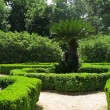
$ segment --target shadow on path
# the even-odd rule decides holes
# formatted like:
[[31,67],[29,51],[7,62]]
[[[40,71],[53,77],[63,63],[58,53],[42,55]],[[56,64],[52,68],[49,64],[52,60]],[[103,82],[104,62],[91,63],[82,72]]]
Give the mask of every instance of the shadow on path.
[[36,108],[36,110],[43,110],[43,107],[39,105],[37,105]]

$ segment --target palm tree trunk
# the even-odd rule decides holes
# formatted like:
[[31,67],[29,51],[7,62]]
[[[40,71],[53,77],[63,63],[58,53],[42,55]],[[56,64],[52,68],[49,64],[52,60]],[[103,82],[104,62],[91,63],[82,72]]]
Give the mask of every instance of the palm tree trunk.
[[70,49],[69,56],[70,54],[71,65],[73,66],[73,70],[74,72],[78,72],[79,66],[79,62],[77,50],[78,46],[78,43],[76,39],[72,39],[69,43],[69,51]]

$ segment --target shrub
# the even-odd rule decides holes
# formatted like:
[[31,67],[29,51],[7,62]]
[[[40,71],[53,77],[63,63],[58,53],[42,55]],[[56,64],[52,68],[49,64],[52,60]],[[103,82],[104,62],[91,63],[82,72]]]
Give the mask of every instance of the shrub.
[[22,69],[14,69],[10,71],[10,75],[16,75],[23,76],[28,73],[36,73],[34,74],[39,73],[48,73],[48,69],[42,68],[24,68]]
[[97,63],[83,63],[79,70],[79,72],[83,72],[92,73],[100,73],[109,72],[110,70],[110,65],[106,63],[101,64]]
[[[62,74],[62,73],[65,74],[63,73],[67,74],[66,71],[65,73],[66,67],[64,71],[54,71],[57,69],[53,66],[55,65],[50,65],[52,66],[48,65],[48,66],[44,65],[40,66],[43,68],[40,68],[39,64],[37,67],[37,64],[35,69],[35,65],[33,68],[27,68],[29,67],[25,68],[19,70],[18,66],[17,69],[11,70],[11,75],[16,75],[20,74],[23,75],[27,73],[49,73]],[[101,73],[110,72],[110,64],[108,63],[83,63],[78,72],[81,73]],[[47,68],[46,67],[50,66],[51,67]]]
[[103,90],[107,79],[110,78],[110,74],[109,72],[107,73],[103,73],[99,74],[93,73],[92,74],[88,73],[82,73],[60,74],[44,73],[46,74],[42,73],[31,73],[27,72],[22,69],[23,70],[13,70],[11,71],[11,75],[20,75],[24,76],[23,75],[28,77],[37,78],[42,80],[42,89],[45,90],[55,90],[65,92],[70,92],[74,93],[79,92],[86,92],[90,91]]
[[93,36],[93,37],[88,39],[82,40],[80,41],[79,50],[79,54],[81,58],[84,62],[110,62],[110,36]]
[[48,68],[23,68],[23,70],[29,73],[47,73],[48,72]]
[[[0,109],[3,110],[34,110],[35,108],[36,102],[38,101],[40,92],[41,85],[41,81],[37,79],[32,79],[24,77],[20,77],[16,76],[17,77],[8,77],[0,78],[0,84],[1,86],[6,83],[8,82],[10,84],[0,92]],[[13,81],[13,85],[12,83]]]
[[[45,69],[49,68],[53,66],[52,64],[50,65],[44,65],[46,64],[42,65],[44,64],[40,65],[38,64],[34,65],[30,64],[32,65],[22,64],[1,64],[0,67],[0,74],[9,74],[10,72],[10,70],[17,69],[28,68],[40,68]],[[37,70],[39,69],[37,69],[35,69]],[[40,71],[41,70],[39,70],[39,71]]]
[[25,74],[25,76],[35,78],[41,79],[42,81],[42,89],[45,90],[55,90],[63,92],[70,92],[75,93],[84,92],[93,91],[100,90],[104,90],[104,85],[105,87],[106,80],[110,78],[110,73],[94,74],[96,73],[90,74],[86,73],[74,74],[39,74],[41,73],[37,74],[33,73],[34,74],[30,73],[32,74],[27,73],[29,74]]
[[47,38],[43,37],[40,36],[35,34],[31,34],[31,35],[26,32],[21,33],[15,32],[16,33],[9,32],[5,33],[5,32],[0,31],[0,63],[13,63],[30,62],[34,62],[32,61],[41,62],[54,62],[59,60],[60,59],[61,59],[62,52],[58,44]]
[[107,80],[105,88],[106,97],[108,108],[107,106],[107,110],[110,110],[110,79],[108,80]]

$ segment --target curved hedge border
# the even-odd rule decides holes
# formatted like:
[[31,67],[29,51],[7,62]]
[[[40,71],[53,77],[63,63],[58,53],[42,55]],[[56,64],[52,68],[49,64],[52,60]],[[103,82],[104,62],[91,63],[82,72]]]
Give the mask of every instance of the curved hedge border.
[[[34,110],[35,108],[36,102],[38,101],[41,87],[41,81],[37,79],[24,77],[17,76],[15,77],[16,76],[13,76],[9,77],[0,77],[0,84],[2,87],[6,87],[6,88],[3,89],[0,93],[0,110]],[[8,85],[7,88],[6,86],[7,85]]]
[[107,110],[110,110],[110,79],[108,80],[107,80],[105,88],[106,96],[107,103],[108,105]]
[[[39,73],[44,72],[45,73],[50,72],[47,70],[55,65],[53,64],[57,64],[55,63],[37,63],[35,64],[0,64],[0,74],[10,74],[10,71],[14,69],[17,69],[29,68],[31,68],[26,70],[26,69],[24,70],[26,71],[35,72]],[[93,73],[99,73],[108,72],[110,69],[110,64],[108,63],[100,63],[102,64],[98,63],[84,63],[83,65],[82,63],[81,69],[80,67],[79,72],[84,73],[82,72]]]
[[30,64],[0,64],[0,74],[10,74],[10,70],[16,69],[29,68],[42,68],[46,69],[52,67],[53,65],[53,63],[47,64],[43,63],[41,64],[37,63],[39,64],[32,64],[34,65]]
[[70,92],[74,93],[83,92],[95,91],[100,90],[104,90],[104,89],[106,82],[110,77],[110,73],[94,74],[96,73],[91,74],[87,73],[75,74],[42,74],[38,73],[40,74],[34,74],[36,73],[31,74],[27,73],[29,74],[25,74],[25,76],[33,78],[37,78],[42,80],[42,89],[45,90],[55,90],[63,92]]
[[91,73],[81,73],[65,74],[60,74],[44,73],[33,73],[27,72],[22,69],[20,70],[21,69],[16,69],[11,71],[11,75],[19,75],[35,78],[41,79],[42,81],[42,89],[45,90],[55,90],[65,92],[74,92],[72,93],[79,92],[84,92],[100,90],[104,90],[104,85],[105,87],[106,81],[110,78],[110,74],[109,72],[107,73],[103,73],[99,74],[95,73],[89,74]]

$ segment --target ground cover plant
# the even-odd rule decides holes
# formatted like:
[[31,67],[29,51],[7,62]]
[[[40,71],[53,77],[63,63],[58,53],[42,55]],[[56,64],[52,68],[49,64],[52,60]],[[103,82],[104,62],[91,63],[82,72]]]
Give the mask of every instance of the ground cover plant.
[[30,80],[30,78],[15,76],[17,77],[0,77],[0,86],[2,87],[2,91],[0,93],[0,109],[3,110],[35,110],[36,103],[39,99],[40,92],[41,86],[41,81],[37,79],[33,79],[31,78]]

